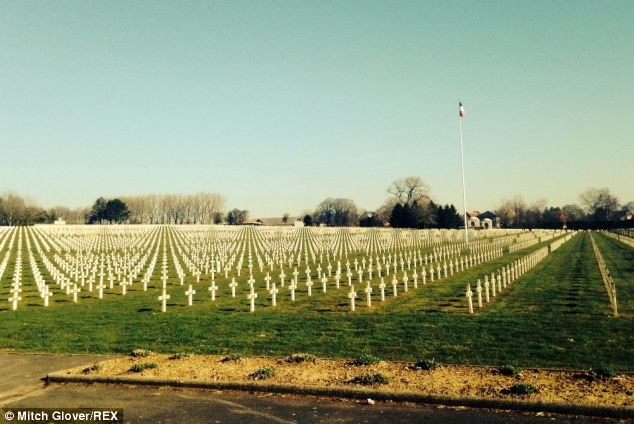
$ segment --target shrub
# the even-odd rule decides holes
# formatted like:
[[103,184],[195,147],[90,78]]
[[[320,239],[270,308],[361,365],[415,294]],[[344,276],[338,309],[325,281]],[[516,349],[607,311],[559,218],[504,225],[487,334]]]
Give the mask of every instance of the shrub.
[[516,367],[512,365],[505,365],[499,368],[498,367],[498,372],[501,374],[505,376],[516,376],[521,375],[522,371],[523,371],[522,368]]
[[613,368],[605,366],[600,366],[599,368],[593,369],[590,370],[590,374],[594,377],[598,379],[607,379],[612,378],[616,376],[616,372]]
[[377,373],[379,374],[367,374],[355,377],[352,382],[356,384],[366,385],[383,384],[388,384],[390,378],[383,374]]
[[298,363],[309,362],[313,363],[316,362],[316,358],[314,355],[306,353],[297,353],[289,356],[285,358],[285,362]]
[[275,374],[275,369],[270,367],[266,367],[257,371],[250,375],[251,378],[256,379],[267,379],[274,376]]
[[135,357],[146,357],[151,355],[155,353],[151,351],[146,349],[135,349],[130,352],[130,356]]
[[538,392],[538,390],[536,387],[529,383],[518,383],[520,384],[516,384],[508,389],[508,392],[514,394],[526,395]]
[[242,355],[237,353],[231,353],[221,360],[221,362],[225,362],[234,361],[234,362],[238,361],[242,359]]
[[354,365],[358,366],[362,366],[375,364],[380,362],[381,358],[369,355],[362,355],[354,361],[353,362]]
[[83,371],[84,374],[88,374],[91,372],[95,371],[99,371],[102,369],[102,365],[98,363],[96,363],[91,366],[92,367],[86,368]]
[[178,352],[180,353],[176,353],[170,356],[169,359],[174,360],[182,359],[183,358],[190,357],[193,355],[188,353]]
[[150,369],[157,368],[159,364],[152,362],[150,363],[136,363],[131,367],[130,371],[135,372],[141,372],[146,369]]
[[437,368],[440,367],[440,363],[436,362],[434,358],[430,360],[422,360],[418,362],[414,365],[416,367],[414,368],[419,368],[425,370],[432,370]]

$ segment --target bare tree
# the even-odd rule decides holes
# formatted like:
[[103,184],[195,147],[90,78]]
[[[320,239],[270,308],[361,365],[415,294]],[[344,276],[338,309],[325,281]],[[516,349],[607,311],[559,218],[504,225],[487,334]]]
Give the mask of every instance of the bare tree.
[[616,211],[618,211],[619,205],[619,201],[617,197],[610,194],[609,189],[605,188],[588,188],[579,195],[580,202],[587,212],[595,221],[612,220]]
[[22,225],[30,225],[37,221],[38,222],[45,222],[47,218],[46,211],[38,206],[29,199],[25,199],[15,192],[7,192],[0,200],[0,224],[4,224],[9,226]]
[[505,198],[494,212],[499,216],[503,227],[512,228],[518,228],[526,225],[528,207],[520,195],[516,195],[513,199],[507,200]]
[[333,198],[327,198],[319,204],[314,214],[320,222],[332,226],[350,226],[358,224],[359,213],[356,205],[351,199]]
[[394,195],[402,205],[406,204],[410,205],[415,201],[422,205],[427,203],[430,199],[429,194],[431,190],[429,186],[419,177],[414,176],[410,176],[403,179],[394,181],[386,190],[389,194]]
[[26,204],[24,199],[16,193],[12,192],[6,192],[0,204],[0,213],[8,226],[18,225],[20,221],[21,216],[24,212],[26,208]]
[[130,207],[131,216],[130,223],[172,223],[179,224],[184,222],[199,223],[212,223],[217,214],[223,212],[225,207],[225,197],[216,193],[201,192],[193,195],[175,194],[166,194],[158,195],[154,194],[141,196],[127,196],[122,198]]
[[565,214],[569,221],[580,221],[586,219],[585,214],[580,206],[576,204],[566,204],[561,209],[564,214]]
[[390,221],[392,212],[397,203],[400,203],[396,197],[389,197],[376,211],[376,218],[380,221],[384,223]]

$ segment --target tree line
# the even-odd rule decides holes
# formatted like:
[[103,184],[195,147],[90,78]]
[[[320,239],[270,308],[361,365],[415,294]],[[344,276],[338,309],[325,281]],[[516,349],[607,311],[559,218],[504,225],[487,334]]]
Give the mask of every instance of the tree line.
[[[225,208],[226,198],[218,193],[201,192],[196,194],[157,194],[133,196],[123,196],[110,201],[119,200],[127,209],[127,214],[121,205],[113,222],[127,222],[133,224],[216,224],[222,222]],[[103,207],[104,198],[100,198],[95,202],[89,216],[98,216]]]
[[563,228],[564,224],[568,228],[580,229],[626,227],[634,225],[634,219],[627,219],[627,214],[634,212],[634,201],[627,202],[622,204],[617,197],[610,193],[609,188],[588,188],[578,195],[579,204],[568,204],[561,207],[549,206],[544,198],[528,204],[519,196],[502,201],[495,211],[503,228]]
[[[98,198],[91,208],[70,208],[58,206],[46,210],[14,192],[8,192],[0,196],[0,225],[7,226],[53,223],[59,217],[69,224],[98,223],[164,224],[217,224],[242,225],[249,219],[249,210],[235,208],[225,212],[226,198],[218,193],[203,192],[195,194],[156,194],[136,196],[123,196],[111,199]],[[430,187],[419,177],[410,176],[393,182],[385,190],[389,196],[381,206],[374,211],[363,211],[350,199],[328,197],[313,210],[302,213],[304,225],[347,226],[409,228],[459,228],[463,223],[463,218],[454,205],[447,204],[442,206],[432,200]],[[626,219],[634,210],[634,200],[624,204],[606,188],[588,188],[579,195],[579,204],[568,204],[561,207],[548,206],[544,199],[528,204],[519,196],[501,202],[493,211],[497,215],[501,228],[573,228],[577,229],[592,228],[634,227],[634,219]],[[283,222],[288,223],[289,214],[284,214]]]

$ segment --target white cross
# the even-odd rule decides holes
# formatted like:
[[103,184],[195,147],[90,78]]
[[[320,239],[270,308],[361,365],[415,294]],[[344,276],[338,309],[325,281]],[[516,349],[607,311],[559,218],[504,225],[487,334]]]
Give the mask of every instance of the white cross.
[[99,299],[102,299],[103,297],[103,290],[106,286],[102,283],[104,282],[101,282],[96,286],[99,291]]
[[247,295],[247,297],[250,301],[250,312],[254,312],[255,310],[255,300],[257,297],[257,293],[254,292],[253,288],[251,288],[251,292]]
[[17,308],[17,303],[22,299],[19,295],[17,291],[14,291],[12,296],[7,299],[9,300],[7,301],[12,302],[12,310],[16,310]]
[[269,292],[272,296],[272,306],[276,306],[276,296],[278,292],[278,290],[276,287],[275,283],[273,283],[272,289],[269,290]]
[[381,291],[381,301],[385,301],[385,291],[386,285],[384,281],[383,277],[381,277],[381,283],[380,281],[379,287]]
[[367,306],[370,307],[371,307],[371,298],[372,288],[370,287],[370,283],[368,280],[366,288],[365,287],[364,291],[366,294],[367,302]]
[[351,311],[355,312],[355,302],[356,294],[357,294],[354,290],[354,286],[350,286],[351,288],[350,292],[348,294],[349,299],[350,297],[351,305]]
[[238,285],[235,280],[235,277],[232,277],[232,282],[228,285],[231,287],[232,293],[232,297],[234,297],[235,299],[236,293],[235,295],[237,285]]
[[126,291],[128,283],[127,281],[122,281],[118,284],[122,287],[122,295],[126,296]]
[[[207,290],[211,292],[211,300],[214,301],[215,301],[216,297],[216,291],[218,288],[212,280],[211,286]],[[234,289],[234,295],[235,293],[235,287]],[[235,296],[236,295],[232,296],[235,297]]]
[[392,287],[393,285],[393,296],[396,297],[398,296],[397,292],[397,288],[398,282],[396,278],[396,274],[397,273],[393,274]]
[[46,308],[49,304],[49,297],[53,296],[53,293],[49,292],[49,290],[47,286],[46,285],[40,296],[43,298],[44,298],[44,305]]
[[71,291],[73,294],[73,302],[77,302],[77,294],[82,290],[78,288],[76,284],[74,284],[74,286],[72,290]]
[[295,291],[297,287],[294,282],[290,282],[292,283],[289,286],[289,288],[291,292],[291,301],[295,301]]
[[[492,290],[492,296],[495,297],[497,296],[496,291],[496,285],[495,280],[493,280],[490,282],[490,286]],[[488,276],[485,275],[485,286],[488,282],[489,284]]]
[[478,296],[478,307],[481,308],[482,308],[482,289],[481,282],[478,278],[477,283],[476,291]]
[[163,287],[163,292],[161,296],[158,297],[158,300],[162,302],[161,312],[166,312],[166,302],[171,296],[166,293],[166,289],[164,288]]
[[470,286],[470,284],[468,284],[467,287],[466,296],[468,300],[469,312],[471,314],[475,313],[474,312],[473,310],[472,293]]

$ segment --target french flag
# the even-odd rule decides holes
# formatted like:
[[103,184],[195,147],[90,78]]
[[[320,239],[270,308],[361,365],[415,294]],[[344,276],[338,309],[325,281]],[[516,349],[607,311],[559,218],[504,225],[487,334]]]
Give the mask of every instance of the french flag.
[[463,106],[462,105],[461,101],[459,104],[459,115],[461,118],[465,116],[466,114],[466,113]]

